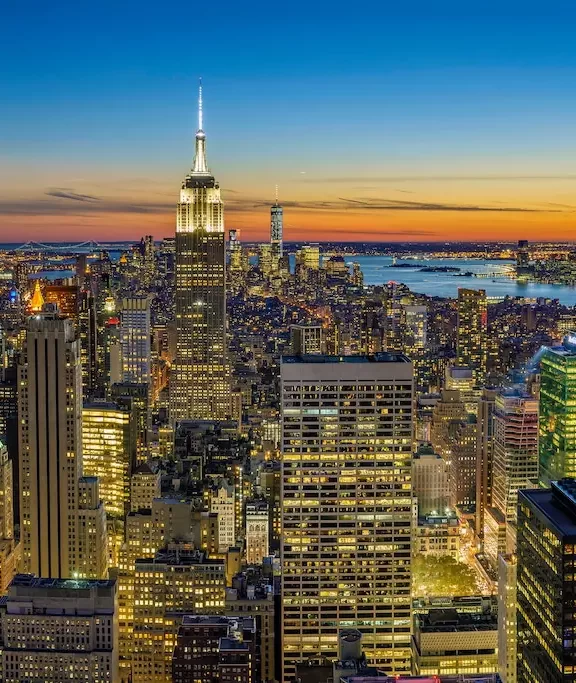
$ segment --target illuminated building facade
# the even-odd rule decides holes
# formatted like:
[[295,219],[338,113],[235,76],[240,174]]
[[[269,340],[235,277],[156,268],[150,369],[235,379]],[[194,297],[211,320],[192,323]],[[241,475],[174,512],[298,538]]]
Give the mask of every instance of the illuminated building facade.
[[16,543],[14,537],[14,514],[13,509],[14,483],[12,462],[9,458],[6,446],[0,441],[0,591],[5,594],[9,584],[18,569],[21,545]]
[[211,560],[203,553],[176,544],[158,553],[155,558],[136,560],[134,575],[134,603],[132,683],[163,683],[170,680],[172,657],[177,640],[178,629],[184,614],[216,614],[224,612],[225,569],[223,560]]
[[103,509],[97,494],[97,482],[82,477],[82,373],[79,340],[72,320],[60,318],[51,304],[46,304],[44,311],[28,319],[26,342],[18,364],[21,534],[24,571],[48,578],[102,578],[107,570],[106,563],[99,560],[106,555],[106,532]]
[[448,475],[448,467],[446,461],[429,446],[421,446],[413,458],[412,469],[413,493],[418,502],[418,512],[420,516],[443,514],[450,503],[450,493]]
[[565,477],[576,477],[576,346],[570,344],[568,335],[563,346],[545,349],[541,359],[540,405],[540,480],[544,486],[548,486],[550,482]]
[[487,365],[487,300],[485,290],[475,290],[460,288],[458,292],[457,345],[457,365],[470,367],[477,382],[481,383],[485,376]]
[[265,498],[268,503],[270,512],[269,527],[269,548],[274,551],[278,550],[280,546],[282,515],[281,497],[282,475],[281,463],[277,461],[264,462],[259,472],[259,488],[261,493]]
[[494,413],[493,474],[492,492],[493,503],[504,515],[508,524],[515,525],[517,516],[517,497],[519,489],[532,488],[538,486],[538,403],[531,395],[519,390],[502,391],[496,396]]
[[498,654],[499,664],[498,669],[503,683],[516,683],[517,679],[517,601],[516,597],[517,587],[517,559],[515,554],[500,554],[498,558]]
[[81,474],[82,441],[81,422],[82,398],[82,383],[80,357],[80,341],[77,337],[72,320],[60,318],[55,312],[45,312],[29,318],[24,349],[18,368],[21,536],[23,544],[23,566],[26,571],[42,577],[70,577],[76,568],[76,546],[78,498],[78,484]]
[[137,437],[135,416],[133,411],[117,404],[103,401],[84,404],[82,414],[83,452],[83,466],[85,475],[98,477],[100,481],[100,494],[106,506],[106,515],[113,517],[123,518],[128,509],[130,492],[130,478],[136,462]]
[[299,662],[313,662],[322,657],[338,658],[338,634],[342,628],[356,628],[363,633],[363,647],[369,662],[390,673],[409,673],[411,655],[411,529],[413,514],[411,479],[413,367],[404,355],[383,353],[372,356],[332,356],[284,357],[281,368],[283,436],[282,541],[282,588],[283,680],[292,680]]
[[78,319],[79,301],[79,288],[75,285],[56,285],[50,284],[45,286],[44,291],[44,299],[46,303],[53,303],[57,305],[59,313],[64,317],[69,318]]
[[147,463],[143,463],[136,468],[132,475],[130,485],[130,505],[132,513],[141,510],[152,509],[154,499],[160,497],[161,493],[161,475],[160,470],[155,470]]
[[142,384],[149,384],[151,380],[151,324],[150,301],[148,297],[131,297],[121,299],[121,314],[120,337],[122,364],[122,382]]
[[85,396],[90,397],[96,388],[98,380],[98,334],[96,308],[95,298],[91,292],[87,291],[82,291],[80,295],[78,318],[78,322],[81,345],[82,381]]
[[178,630],[177,641],[172,660],[172,683],[188,683],[192,681],[199,683],[250,683],[254,680],[263,680],[259,677],[254,677],[255,659],[255,622],[253,618],[246,617],[238,619],[220,616],[208,616],[184,615]]
[[574,602],[576,598],[576,483],[572,478],[551,483],[551,488],[519,491],[517,539],[517,606],[518,661],[517,678],[519,683],[545,682],[550,683],[563,683],[576,681],[576,616],[574,612]]
[[323,351],[323,337],[321,325],[292,325],[290,328],[292,353],[295,355],[300,355],[321,354]]
[[175,286],[176,334],[177,339],[176,358],[171,380],[171,419],[175,421],[185,419],[224,419],[231,413],[230,382],[226,343],[226,292],[224,217],[219,185],[208,169],[205,151],[206,136],[202,128],[202,101],[200,90],[199,128],[197,132],[194,166],[183,182],[177,212],[176,239]]
[[299,267],[305,270],[318,270],[320,266],[320,248],[318,244],[307,244],[297,251],[296,256],[296,267]]
[[482,540],[484,533],[485,513],[488,508],[492,506],[492,471],[493,449],[493,415],[497,390],[485,388],[478,401],[476,443],[476,504],[475,527],[477,536]]
[[428,676],[431,683],[437,681],[437,676],[458,675],[457,681],[468,681],[471,674],[492,674],[498,670],[498,647],[497,617],[495,613],[479,614],[458,613],[455,609],[445,609],[439,608],[416,615],[414,642],[414,669],[419,676]]
[[269,517],[268,504],[264,501],[255,501],[246,503],[245,513],[246,527],[245,539],[246,545],[246,562],[249,564],[262,564],[264,557],[269,556]]
[[37,578],[27,574],[20,574],[15,577],[0,607],[0,678],[5,683],[18,683],[22,681],[41,681],[45,683],[60,683],[65,680],[81,683],[116,683],[118,679],[118,635],[116,582],[108,581]]
[[236,516],[235,486],[223,478],[222,478],[211,493],[210,498],[210,512],[218,515],[219,539],[219,552],[224,553],[235,544]]
[[276,200],[273,206],[271,207],[270,216],[271,221],[270,226],[270,239],[274,256],[277,259],[281,258],[283,254],[283,208],[278,201],[277,187],[276,189]]

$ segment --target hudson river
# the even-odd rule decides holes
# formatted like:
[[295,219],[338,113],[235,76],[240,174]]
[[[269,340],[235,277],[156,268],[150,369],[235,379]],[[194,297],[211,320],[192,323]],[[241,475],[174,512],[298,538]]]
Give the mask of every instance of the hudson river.
[[[499,260],[494,261],[463,259],[398,260],[398,263],[407,263],[414,267],[391,268],[392,258],[383,256],[345,255],[346,263],[359,262],[364,276],[364,284],[379,285],[392,280],[406,284],[413,292],[442,297],[457,297],[458,288],[484,289],[489,297],[519,296],[529,298],[541,297],[558,300],[565,305],[576,305],[576,287],[548,284],[519,282],[501,275],[512,262]],[[421,272],[419,268],[437,266],[457,267],[461,269],[460,273],[428,272]],[[484,278],[461,275],[466,272],[481,273],[490,273],[489,277]]]

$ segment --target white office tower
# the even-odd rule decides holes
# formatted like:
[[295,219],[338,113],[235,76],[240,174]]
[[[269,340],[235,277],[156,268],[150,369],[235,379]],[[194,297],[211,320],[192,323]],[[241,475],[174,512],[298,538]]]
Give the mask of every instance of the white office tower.
[[122,381],[129,383],[149,384],[151,379],[151,320],[150,299],[144,295],[139,297],[129,297],[121,299],[121,312],[120,341],[122,357]]
[[411,547],[412,501],[411,478],[413,366],[402,354],[380,353],[373,356],[350,356],[284,357],[281,368],[283,437],[282,514],[282,595],[283,681],[293,680],[297,663],[338,658],[338,633],[343,629],[357,629],[363,633],[363,650],[370,663],[389,674],[409,674],[411,669]]
[[230,547],[235,546],[235,532],[236,526],[235,515],[236,503],[234,486],[227,479],[222,478],[215,487],[210,496],[210,512],[218,515],[218,527],[219,549],[219,553],[226,553]]
[[517,679],[517,621],[516,617],[517,607],[517,559],[515,554],[498,556],[498,660],[499,664],[498,669],[503,683],[516,683]]
[[1,663],[0,678],[5,683],[35,682],[58,683],[69,681],[76,683],[116,683],[118,679],[118,634],[116,582],[111,581],[47,579],[21,574],[15,577],[0,605],[0,641]]
[[[502,391],[496,396],[493,420],[493,463],[492,486],[493,505],[499,509],[506,519],[507,524],[515,526],[517,519],[517,508],[518,490],[528,488],[536,488],[538,484],[539,463],[538,440],[538,401],[521,390],[512,389]],[[516,548],[509,548],[511,552]]]
[[[81,506],[79,502],[79,487],[82,475],[82,374],[79,339],[72,320],[61,318],[51,305],[46,305],[44,313],[29,317],[25,344],[18,365],[18,407],[20,470],[20,492],[22,559],[25,571],[46,578],[103,578],[85,574],[86,558],[80,556],[79,507],[85,516],[88,503],[84,498]],[[92,556],[101,556],[101,546],[106,543],[104,528],[102,537],[96,528],[90,535],[91,548],[83,547]],[[101,519],[101,514],[97,513],[95,519]]]

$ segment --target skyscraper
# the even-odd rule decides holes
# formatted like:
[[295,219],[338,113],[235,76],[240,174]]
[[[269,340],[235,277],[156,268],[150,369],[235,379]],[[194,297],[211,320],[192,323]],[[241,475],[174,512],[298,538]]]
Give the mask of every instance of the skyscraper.
[[481,382],[485,376],[487,367],[487,302],[485,290],[475,290],[460,288],[458,292],[457,346],[457,365],[470,367],[477,382]]
[[410,673],[411,652],[411,528],[413,507],[411,477],[413,369],[407,358],[400,354],[379,353],[373,356],[329,356],[285,357],[281,366],[283,431],[282,546],[282,579],[283,681],[293,679],[297,663],[338,657],[338,632],[343,628],[356,628],[363,633],[363,648],[370,662],[390,673]]
[[130,489],[130,478],[136,464],[137,438],[137,429],[135,411],[126,406],[103,401],[84,404],[82,415],[83,419],[83,467],[85,475],[94,476],[100,478],[100,494],[106,506],[106,514],[110,517],[124,518],[129,507]]
[[278,197],[278,188],[276,185],[276,197],[274,205],[272,205],[271,210],[270,239],[272,247],[273,255],[277,260],[283,256],[283,207],[279,204]]
[[517,679],[519,683],[565,683],[576,680],[576,657],[575,646],[576,616],[574,612],[574,602],[576,598],[576,554],[576,483],[572,478],[551,483],[551,489],[524,490],[519,493],[517,549],[517,616],[518,658]]
[[484,535],[485,512],[492,504],[492,479],[493,457],[493,416],[496,394],[496,390],[485,388],[478,402],[477,420],[476,461],[476,506],[475,527],[477,536],[482,539]]
[[120,340],[122,355],[122,382],[149,384],[151,379],[151,322],[150,301],[148,297],[135,297],[123,298],[121,304]]
[[[517,517],[517,496],[520,489],[537,487],[538,481],[538,403],[532,396],[521,391],[512,389],[500,392],[496,397],[494,414],[493,473],[492,493],[493,503],[504,515],[508,524],[515,526]],[[515,551],[512,546],[509,551]]]
[[574,334],[568,334],[562,346],[545,349],[541,359],[540,412],[540,479],[543,485],[548,486],[551,481],[567,477],[576,477],[576,338],[573,345],[570,340],[574,338]]
[[18,410],[20,465],[20,495],[22,558],[25,571],[47,578],[103,578],[107,568],[100,561],[92,562],[93,558],[101,558],[107,543],[103,511],[99,498],[97,481],[82,477],[82,375],[80,341],[72,320],[60,318],[52,305],[46,304],[44,312],[28,319],[26,339],[18,367]]
[[24,350],[18,366],[21,533],[23,544],[23,565],[26,571],[42,577],[70,577],[75,569],[76,533],[78,502],[78,483],[81,476],[81,447],[82,375],[80,341],[76,334],[73,321],[48,312],[29,317]]
[[175,300],[177,341],[176,358],[171,379],[171,417],[173,421],[185,419],[224,419],[231,414],[230,383],[226,344],[225,242],[223,208],[219,185],[208,168],[206,158],[206,138],[202,125],[202,91],[200,87],[199,108],[199,128],[196,134],[194,164],[182,185],[177,211],[175,275],[176,279]]
[[516,597],[517,589],[516,585],[517,579],[517,559],[515,554],[501,554],[498,558],[498,650],[499,672],[503,683],[516,683],[517,679],[517,602]]

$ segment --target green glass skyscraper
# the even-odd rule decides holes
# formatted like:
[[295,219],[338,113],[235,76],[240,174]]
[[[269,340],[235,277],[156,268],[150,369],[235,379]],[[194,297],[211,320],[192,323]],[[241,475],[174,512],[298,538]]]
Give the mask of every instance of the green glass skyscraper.
[[550,482],[566,477],[576,477],[576,336],[568,334],[562,346],[545,349],[541,359],[540,418],[540,438],[539,442],[540,480],[544,486],[549,486]]

